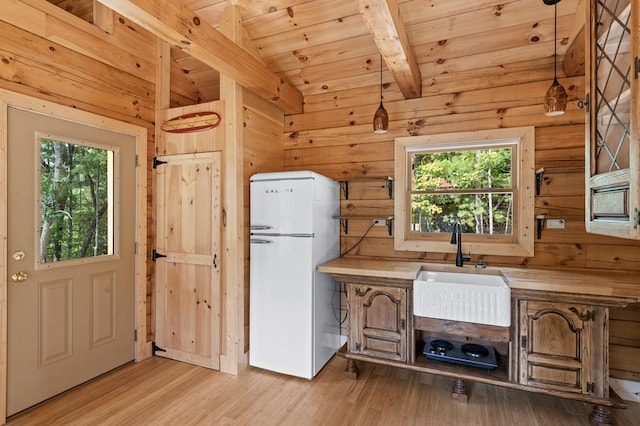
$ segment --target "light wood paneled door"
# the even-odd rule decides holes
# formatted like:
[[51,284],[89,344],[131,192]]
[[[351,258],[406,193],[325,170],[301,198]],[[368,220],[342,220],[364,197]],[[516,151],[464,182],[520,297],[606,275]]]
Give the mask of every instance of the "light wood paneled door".
[[8,273],[8,345],[7,408],[11,415],[134,359],[135,302],[136,142],[134,136],[15,108],[9,108],[8,117]]
[[156,207],[157,228],[156,233],[156,334],[157,355],[215,369],[220,368],[220,228],[220,152],[163,156],[156,159],[157,202]]

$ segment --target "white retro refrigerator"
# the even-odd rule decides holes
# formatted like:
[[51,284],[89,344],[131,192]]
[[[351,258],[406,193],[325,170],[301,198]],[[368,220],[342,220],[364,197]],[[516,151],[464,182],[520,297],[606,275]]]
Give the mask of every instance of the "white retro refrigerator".
[[340,297],[338,284],[330,275],[315,271],[318,265],[339,256],[339,227],[340,191],[338,183],[322,175],[309,171],[262,173],[252,176],[250,190],[250,216],[251,228],[250,261],[250,327],[249,360],[251,366],[312,380],[340,347],[340,326],[339,313]]

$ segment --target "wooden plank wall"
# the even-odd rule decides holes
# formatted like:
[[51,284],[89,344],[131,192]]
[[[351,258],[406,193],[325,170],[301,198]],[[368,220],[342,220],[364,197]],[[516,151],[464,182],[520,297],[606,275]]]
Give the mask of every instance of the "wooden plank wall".
[[[147,128],[148,134],[147,157],[150,162],[154,155],[155,39],[145,31],[138,30],[136,25],[119,16],[115,16],[113,32],[109,34],[47,2],[37,2],[33,0],[3,0],[0,16],[0,87],[8,90],[91,112]],[[151,324],[151,302],[152,264],[149,260],[147,268],[147,325]],[[152,230],[153,216],[151,206],[151,167],[148,163],[148,229]],[[147,246],[152,247],[150,234]],[[146,338],[150,339],[150,327]]]
[[[535,213],[566,220],[565,230],[545,229],[535,243],[535,257],[485,256],[481,253],[471,253],[473,262],[482,259],[486,264],[525,267],[591,268],[640,270],[640,242],[587,234],[584,229],[584,112],[577,107],[577,101],[584,97],[584,77],[559,76],[571,99],[566,113],[559,117],[545,117],[541,101],[553,78],[553,67],[549,59],[489,69],[470,70],[461,74],[423,75],[424,94],[421,99],[403,100],[394,83],[384,84],[385,105],[390,117],[390,131],[381,135],[373,134],[371,121],[378,104],[377,85],[373,85],[368,92],[351,90],[305,97],[305,114],[285,116],[285,165],[288,170],[310,169],[338,180],[349,180],[349,200],[342,199],[342,216],[393,216],[393,201],[389,199],[383,177],[393,177],[393,140],[397,137],[523,126],[536,126],[536,169],[546,169],[540,195],[536,198]],[[453,262],[453,254],[422,252],[401,252],[393,250],[393,239],[384,227],[373,227],[364,239],[359,243],[370,224],[371,220],[349,220],[348,234],[342,229],[340,249],[344,252],[354,247],[346,256],[371,256],[385,258]],[[638,379],[638,368],[634,360],[640,359],[640,311],[636,309],[612,311],[612,373],[617,377]],[[385,73],[384,82],[392,80]]]
[[625,309],[613,308],[610,311],[610,352],[609,356],[610,360],[611,376],[629,380],[640,381],[640,352],[638,349],[640,346],[640,328],[638,322],[640,315],[640,304],[636,304]]
[[249,349],[249,280],[250,276],[249,272],[250,210],[250,178],[254,173],[280,171],[284,169],[282,136],[284,131],[283,124],[283,112],[268,102],[246,90],[243,96],[244,100],[243,123],[244,130],[243,135],[243,171],[244,191],[243,195],[244,207],[244,308],[244,330],[245,354]]
[[[150,161],[156,155],[154,146],[156,38],[119,15],[115,14],[113,32],[107,33],[49,3],[36,0],[4,0],[0,21],[0,87],[6,89],[146,127],[149,135],[147,156]],[[283,170],[283,112],[250,93],[245,91],[244,124],[244,145],[245,218],[245,335],[248,336],[248,233],[249,178],[253,173]],[[172,81],[171,107],[198,103],[198,91],[183,90],[181,81]],[[147,341],[152,341],[152,301],[153,263],[149,260],[147,274]],[[152,166],[148,164],[148,247],[153,247]],[[248,339],[245,339],[245,351],[248,350]]]

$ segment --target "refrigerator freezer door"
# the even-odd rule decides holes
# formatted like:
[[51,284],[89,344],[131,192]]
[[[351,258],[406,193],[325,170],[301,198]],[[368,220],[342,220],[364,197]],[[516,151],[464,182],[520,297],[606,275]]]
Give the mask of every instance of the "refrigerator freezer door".
[[251,202],[250,220],[252,233],[281,234],[305,234],[310,235],[314,232],[313,228],[314,202],[314,178],[306,178],[287,180],[261,180],[251,182]]
[[251,270],[250,287],[250,364],[260,368],[309,379],[313,378],[313,338],[312,277],[315,271],[312,265],[312,252],[313,238],[252,236],[250,266]]

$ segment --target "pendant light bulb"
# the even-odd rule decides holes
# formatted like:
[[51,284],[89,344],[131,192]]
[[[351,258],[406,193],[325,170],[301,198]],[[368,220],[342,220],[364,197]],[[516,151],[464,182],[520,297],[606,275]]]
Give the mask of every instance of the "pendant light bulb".
[[[557,81],[557,51],[556,53],[557,45],[557,3],[561,0],[555,0],[554,3],[554,79],[552,84],[546,92],[544,102],[545,114],[548,116],[556,116],[564,114],[567,103],[567,94],[565,88]],[[545,4],[550,4],[550,3],[545,0]]]
[[389,123],[389,119],[388,114],[383,105],[382,98],[382,55],[380,61],[380,102],[379,106],[374,115],[373,121],[373,125],[374,133],[378,134],[382,134],[387,132]]
[[567,94],[563,86],[554,77],[554,81],[547,91],[545,97],[545,114],[548,116],[556,116],[564,114],[566,108],[567,102]]
[[382,100],[379,106],[375,113],[374,117],[373,122],[374,133],[381,134],[387,132],[388,128],[388,123],[389,121],[388,114],[383,105]]

